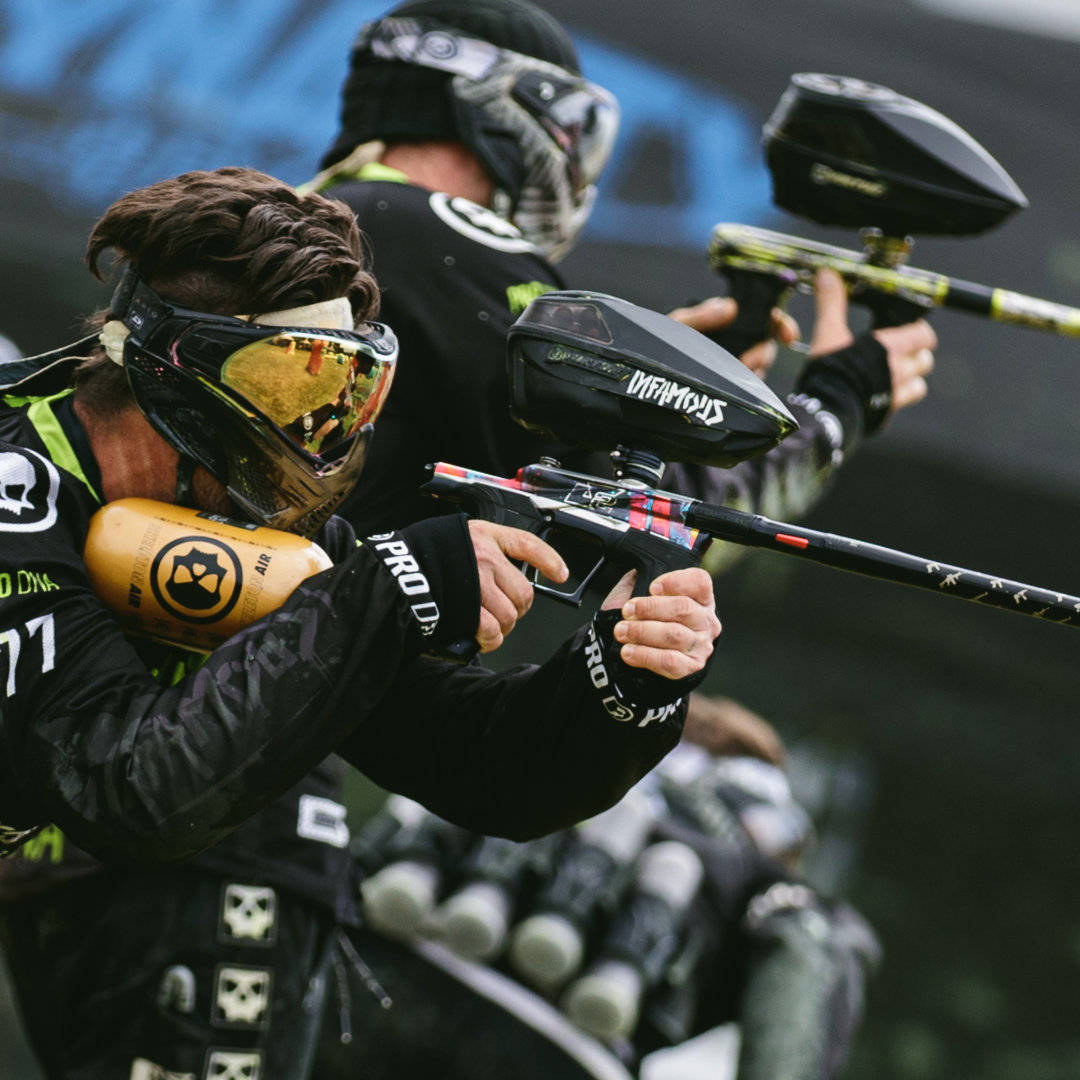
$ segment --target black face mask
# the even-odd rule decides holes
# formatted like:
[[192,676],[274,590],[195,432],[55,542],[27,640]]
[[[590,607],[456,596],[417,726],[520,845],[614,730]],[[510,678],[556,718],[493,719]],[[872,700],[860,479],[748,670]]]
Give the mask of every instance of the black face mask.
[[374,422],[389,389],[398,353],[394,333],[382,323],[368,323],[355,331],[263,326],[240,319],[184,309],[162,299],[129,268],[109,305],[114,317],[130,330],[123,346],[123,362],[135,400],[154,428],[178,451],[216,476],[243,515],[262,524],[311,536],[355,485],[362,469]]

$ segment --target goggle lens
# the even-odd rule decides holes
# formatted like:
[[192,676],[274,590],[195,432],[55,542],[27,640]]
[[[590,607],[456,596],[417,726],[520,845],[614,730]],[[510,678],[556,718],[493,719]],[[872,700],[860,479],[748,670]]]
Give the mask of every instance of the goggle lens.
[[548,111],[548,122],[563,133],[562,145],[572,165],[575,187],[578,191],[596,182],[606,165],[614,144],[619,119],[617,107],[597,95],[592,88],[579,87],[555,99]]
[[332,334],[288,330],[250,343],[233,352],[221,367],[220,381],[260,410],[306,452],[328,461],[336,458],[359,429],[375,417],[388,388],[392,370],[392,357],[380,356],[363,342]]

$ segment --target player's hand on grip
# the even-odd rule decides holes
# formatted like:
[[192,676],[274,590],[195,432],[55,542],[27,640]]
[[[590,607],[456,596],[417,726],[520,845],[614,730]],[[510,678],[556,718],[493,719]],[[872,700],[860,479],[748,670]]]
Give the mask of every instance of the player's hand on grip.
[[[934,350],[937,346],[937,336],[926,320],[921,319],[903,325],[875,330],[872,335],[885,347],[891,382],[891,413],[922,400],[928,392],[926,378],[934,367]],[[818,356],[847,347],[854,339],[848,324],[848,299],[843,279],[833,271],[824,269],[818,271],[815,284],[816,318],[810,350],[811,356]]]
[[877,330],[874,335],[886,349],[892,383],[892,412],[916,403],[925,398],[928,392],[926,377],[932,371],[934,364],[934,350],[938,344],[936,334],[924,319],[904,325]]
[[569,571],[556,550],[533,534],[526,531],[480,520],[470,520],[468,524],[477,564],[481,598],[481,612],[476,637],[481,652],[490,652],[500,647],[518,619],[528,611],[533,601],[533,588],[515,562],[523,562],[539,570],[545,577],[556,582],[566,581]]
[[[743,353],[738,359],[758,377],[764,378],[776,360],[777,344],[789,345],[800,338],[800,330],[797,322],[786,312],[779,308],[773,308],[771,314],[770,336]],[[725,329],[735,320],[739,305],[730,297],[713,297],[696,304],[675,309],[669,313],[670,317],[706,335]]]
[[673,571],[659,576],[650,584],[648,596],[632,596],[635,571],[631,571],[618,582],[603,604],[604,610],[621,608],[622,620],[614,627],[614,636],[621,645],[619,658],[630,667],[646,669],[672,680],[679,680],[700,671],[713,651],[713,642],[722,629],[715,612],[712,578],[702,569],[694,567]]

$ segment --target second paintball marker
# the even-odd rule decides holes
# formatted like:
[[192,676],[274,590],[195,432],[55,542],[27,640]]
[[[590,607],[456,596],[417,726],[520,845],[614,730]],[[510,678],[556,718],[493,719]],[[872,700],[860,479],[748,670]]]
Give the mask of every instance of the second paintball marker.
[[776,207],[825,225],[860,229],[864,247],[861,252],[745,225],[720,223],[713,230],[708,251],[712,268],[726,277],[740,311],[723,340],[737,355],[767,336],[770,310],[793,289],[811,290],[817,269],[832,268],[844,278],[853,301],[870,309],[875,327],[904,324],[941,305],[983,315],[997,320],[1070,336],[1080,336],[1080,309],[907,266],[913,235],[964,236],[986,232],[1028,204],[1024,194],[997,161],[964,130],[935,110],[887,88],[853,78],[813,73],[796,74],[763,129],[763,144]]
[[562,535],[593,544],[597,561],[572,590],[536,580],[538,590],[572,603],[580,603],[588,584],[609,560],[621,568],[638,570],[637,592],[645,592],[651,579],[665,571],[699,563],[712,538],[774,550],[843,569],[1033,616],[1063,625],[1080,625],[1080,598],[853,539],[782,522],[656,489],[667,459],[726,467],[776,444],[796,427],[794,419],[773,392],[724,349],[672,319],[611,296],[562,290],[537,297],[516,321],[507,338],[511,409],[517,421],[582,449],[611,449],[617,475],[613,480],[564,470],[555,461],[525,466],[512,478],[502,478],[444,463],[433,464],[426,492],[459,503],[472,515],[535,532],[560,547]]

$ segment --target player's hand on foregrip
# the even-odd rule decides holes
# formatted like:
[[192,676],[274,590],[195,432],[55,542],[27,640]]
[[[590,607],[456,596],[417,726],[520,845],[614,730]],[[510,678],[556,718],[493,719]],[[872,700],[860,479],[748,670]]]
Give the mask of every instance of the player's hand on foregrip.
[[530,608],[533,598],[532,586],[514,562],[523,562],[534,567],[550,580],[557,582],[565,581],[569,572],[561,557],[549,544],[527,531],[480,520],[470,520],[468,524],[477,564],[481,598],[481,612],[476,637],[481,652],[490,652],[499,648],[518,620]]
[[621,608],[622,620],[614,627],[614,637],[621,643],[620,657],[627,666],[645,669],[675,681],[701,671],[713,650],[713,642],[722,630],[716,615],[712,579],[703,569],[692,567],[669,572],[658,577],[650,584],[648,596],[632,597],[635,571],[628,572],[616,585],[603,604],[603,610]]
[[[934,351],[938,342],[935,332],[926,320],[920,319],[903,325],[875,330],[872,334],[885,349],[891,383],[890,413],[914,404],[926,397],[928,390],[926,379],[934,367]],[[820,356],[845,348],[854,341],[848,322],[848,298],[843,279],[834,271],[823,269],[817,273],[815,284],[816,320],[810,350],[811,356]]]

